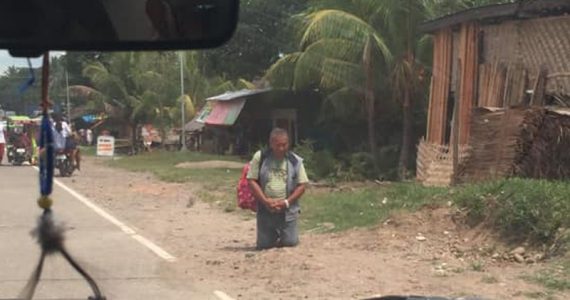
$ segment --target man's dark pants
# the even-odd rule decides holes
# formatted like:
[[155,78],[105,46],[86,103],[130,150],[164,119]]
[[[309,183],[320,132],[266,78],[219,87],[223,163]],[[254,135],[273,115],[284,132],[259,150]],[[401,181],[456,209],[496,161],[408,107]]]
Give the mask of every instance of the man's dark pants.
[[271,213],[264,209],[260,209],[257,213],[257,249],[259,250],[266,249],[278,246],[287,247],[296,246],[299,242],[297,222],[297,219],[290,220],[286,220],[285,213]]

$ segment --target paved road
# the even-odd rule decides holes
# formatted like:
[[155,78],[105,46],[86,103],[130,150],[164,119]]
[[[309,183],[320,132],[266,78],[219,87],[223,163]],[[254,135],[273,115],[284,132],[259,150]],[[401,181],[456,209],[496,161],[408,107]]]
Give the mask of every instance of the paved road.
[[[57,220],[63,221],[68,229],[66,233],[66,247],[88,270],[97,281],[108,299],[217,299],[210,290],[203,290],[189,282],[169,277],[169,266],[176,262],[169,262],[132,237],[87,206],[61,187],[54,185],[54,210]],[[37,217],[41,212],[35,203],[38,195],[37,172],[31,167],[14,167],[3,165],[0,170],[0,299],[15,298],[26,283],[39,257],[39,247],[31,237],[30,232],[35,225]],[[86,299],[91,293],[86,283],[62,258],[56,256],[46,259],[42,280],[37,290],[35,299]]]

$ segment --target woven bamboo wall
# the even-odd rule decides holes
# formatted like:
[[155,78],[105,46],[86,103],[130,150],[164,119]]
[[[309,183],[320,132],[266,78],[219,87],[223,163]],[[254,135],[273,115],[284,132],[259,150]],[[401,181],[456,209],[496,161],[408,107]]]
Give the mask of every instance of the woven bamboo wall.
[[[429,143],[422,139],[418,145],[417,165],[416,178],[419,182],[426,186],[448,186],[452,183],[453,175],[453,152],[448,145],[442,145]],[[466,160],[469,153],[467,146],[461,146],[459,149],[459,161],[460,163]]]
[[526,20],[505,22],[500,24],[483,26],[484,35],[483,42],[483,60],[490,63],[494,62],[516,64],[522,64],[529,72],[529,81],[534,83],[541,67],[545,67],[549,75],[546,88],[546,93],[560,93],[570,95],[570,76],[564,75],[570,73],[570,16],[559,16]]
[[512,174],[513,164],[516,158],[521,125],[525,115],[525,109],[512,109],[490,110],[483,108],[478,108],[474,110],[472,124],[473,133],[471,137],[470,145],[472,146],[469,158],[461,164],[458,176],[461,182],[476,182],[491,179],[501,178]]

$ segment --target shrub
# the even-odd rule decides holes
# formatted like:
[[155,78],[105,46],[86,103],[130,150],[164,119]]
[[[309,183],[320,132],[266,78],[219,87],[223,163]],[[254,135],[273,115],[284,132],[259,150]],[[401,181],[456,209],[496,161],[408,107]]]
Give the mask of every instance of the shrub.
[[294,147],[294,152],[303,158],[305,168],[309,179],[316,179],[317,175],[315,173],[313,165],[314,163],[314,158],[315,154],[314,147],[315,141],[308,139],[302,140],[299,144]]
[[369,153],[365,152],[354,153],[351,157],[350,166],[351,172],[355,174],[363,177],[369,179],[373,179],[377,178],[378,174],[378,170],[374,156]]
[[336,171],[339,164],[332,153],[328,150],[324,150],[314,153],[312,159],[311,168],[313,172],[317,179],[327,178],[336,175]]
[[506,237],[515,240],[527,240],[538,243],[545,243],[552,242],[559,237],[560,231],[570,226],[570,200],[568,196],[570,192],[570,184],[565,182],[554,182],[542,180],[518,179],[506,179],[494,182],[467,186],[459,190],[455,198],[456,203],[467,210],[468,219],[472,225],[484,222],[495,228]]

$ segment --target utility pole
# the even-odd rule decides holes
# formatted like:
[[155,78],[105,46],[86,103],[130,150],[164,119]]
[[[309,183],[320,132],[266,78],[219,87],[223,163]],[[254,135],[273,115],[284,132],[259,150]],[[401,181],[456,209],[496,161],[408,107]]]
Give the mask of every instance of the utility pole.
[[185,107],[184,80],[184,76],[183,72],[184,68],[184,52],[180,51],[182,52],[179,52],[180,62],[180,79],[181,95],[180,100],[181,98],[181,151],[187,151],[186,145],[185,124]]
[[65,73],[66,77],[66,98],[67,116],[67,121],[71,124],[70,98],[69,89],[69,83],[68,72],[67,69]]

